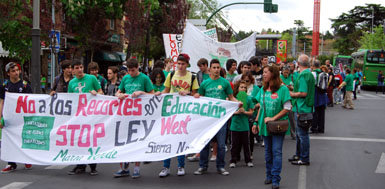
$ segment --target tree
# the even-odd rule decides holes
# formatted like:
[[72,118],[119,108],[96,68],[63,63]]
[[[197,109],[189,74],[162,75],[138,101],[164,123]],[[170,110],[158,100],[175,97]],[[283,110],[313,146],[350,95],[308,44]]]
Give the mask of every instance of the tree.
[[106,28],[107,23],[106,19],[111,19],[113,20],[122,18],[123,14],[123,4],[126,0],[95,0],[91,1],[87,0],[62,0],[64,8],[65,14],[67,16],[66,21],[67,24],[72,31],[71,32],[75,35],[75,39],[78,41],[80,48],[83,52],[90,50],[91,54],[91,61],[94,53],[95,52],[100,49],[107,44],[104,44],[111,35],[111,34]]
[[360,47],[362,49],[385,49],[385,35],[383,29],[383,27],[379,26],[375,28],[374,27],[374,31],[373,35],[372,33],[365,32],[359,41]]
[[366,6],[357,6],[351,10],[346,13],[341,14],[338,18],[331,19],[332,23],[332,27],[334,30],[334,34],[336,37],[336,41],[333,45],[334,48],[337,49],[340,54],[350,54],[355,51],[357,51],[360,46],[359,40],[363,34],[363,32],[367,32],[370,31],[372,24],[372,10],[374,14],[373,22],[374,26],[381,25],[385,16],[385,7],[383,7],[379,4],[366,4]]
[[[9,56],[16,59],[20,60],[22,64],[29,61],[31,56],[32,39],[31,35],[32,23],[32,1],[28,0],[0,0],[0,40],[4,49],[9,51]],[[42,39],[48,41],[48,33],[52,27],[51,14],[51,3],[47,0],[40,0],[40,24]]]
[[124,28],[125,32],[125,36],[128,40],[128,46],[127,53],[129,58],[131,53],[135,53],[139,55],[143,55],[145,59],[152,58],[158,59],[164,56],[163,38],[162,33],[183,33],[183,31],[189,8],[189,4],[184,0],[149,0],[145,1],[129,0],[125,4],[124,14],[126,18]]

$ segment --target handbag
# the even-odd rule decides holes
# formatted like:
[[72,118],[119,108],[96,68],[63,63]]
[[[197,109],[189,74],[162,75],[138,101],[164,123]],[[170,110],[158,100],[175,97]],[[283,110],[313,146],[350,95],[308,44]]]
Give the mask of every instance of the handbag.
[[312,124],[313,114],[311,113],[303,113],[299,114],[298,112],[298,108],[297,107],[298,120],[297,118],[298,122],[298,126],[304,130],[306,130],[306,131],[310,128]]
[[[289,127],[289,123],[288,120],[280,120],[276,121],[270,121],[266,123],[267,131],[268,129],[269,134],[274,135],[283,135],[287,132]],[[265,97],[265,92],[264,90],[263,98],[264,114],[266,115]]]

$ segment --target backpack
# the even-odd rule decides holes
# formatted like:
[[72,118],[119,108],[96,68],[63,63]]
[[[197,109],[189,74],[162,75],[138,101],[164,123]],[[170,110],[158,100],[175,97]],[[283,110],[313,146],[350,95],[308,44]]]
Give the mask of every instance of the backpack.
[[[195,79],[196,76],[192,73],[191,72],[191,77],[190,90],[190,94],[192,91],[193,83]],[[170,74],[170,87],[172,84],[171,85],[172,79],[175,73],[175,71],[172,71]]]
[[318,77],[317,81],[316,86],[319,90],[322,93],[326,93],[328,86],[328,74],[324,72],[321,72],[318,76]]

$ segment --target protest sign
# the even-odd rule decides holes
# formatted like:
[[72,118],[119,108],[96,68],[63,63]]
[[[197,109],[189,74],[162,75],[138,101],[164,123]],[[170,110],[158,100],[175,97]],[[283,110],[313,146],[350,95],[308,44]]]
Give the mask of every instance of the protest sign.
[[3,134],[1,153],[1,159],[7,161],[45,165],[64,164],[78,164],[124,162],[153,161],[162,160],[176,156],[200,152],[203,148],[220,129],[236,110],[238,103],[203,97],[197,98],[172,94],[156,96],[152,95],[144,95],[139,98],[128,98],[121,100],[116,97],[100,95],[94,96],[90,94],[74,94],[60,93],[54,96],[34,94],[7,93],[4,103],[3,115],[5,122]]

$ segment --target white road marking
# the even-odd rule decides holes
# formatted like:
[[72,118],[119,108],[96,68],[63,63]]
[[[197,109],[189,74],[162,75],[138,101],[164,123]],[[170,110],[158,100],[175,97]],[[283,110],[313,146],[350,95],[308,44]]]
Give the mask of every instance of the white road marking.
[[328,137],[314,136],[310,136],[310,139],[315,140],[331,140],[344,141],[348,141],[365,142],[376,142],[385,143],[385,139],[380,139],[364,138],[356,138],[340,137]]
[[382,153],[382,154],[377,167],[375,173],[385,173],[385,153]]
[[57,169],[58,170],[63,169],[69,166],[67,165],[51,165],[53,166],[49,166],[44,169],[51,169],[49,170],[53,169],[56,170]]
[[32,183],[33,182],[13,182],[9,184],[0,188],[1,189],[20,189],[24,188]]
[[306,189],[306,176],[307,176],[306,172],[306,168],[307,166],[302,165],[302,167],[301,165],[299,169],[298,184],[298,189]]

